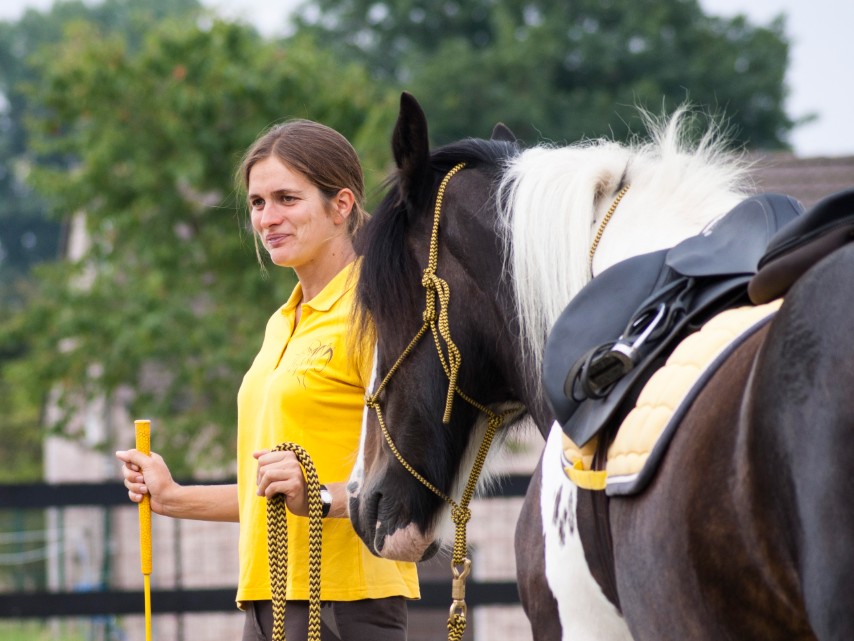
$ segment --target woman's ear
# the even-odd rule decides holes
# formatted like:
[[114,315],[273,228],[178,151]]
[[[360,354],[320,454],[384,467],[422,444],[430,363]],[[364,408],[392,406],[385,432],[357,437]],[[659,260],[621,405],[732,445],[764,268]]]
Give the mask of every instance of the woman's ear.
[[355,204],[355,197],[352,191],[348,188],[342,188],[332,199],[332,205],[335,211],[335,222],[338,224],[346,222]]

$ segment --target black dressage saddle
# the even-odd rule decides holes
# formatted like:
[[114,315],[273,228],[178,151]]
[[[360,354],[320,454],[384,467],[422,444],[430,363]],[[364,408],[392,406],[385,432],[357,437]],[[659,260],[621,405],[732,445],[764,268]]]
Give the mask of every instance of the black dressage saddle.
[[772,238],[785,226],[797,222],[804,208],[791,197],[778,194],[764,194],[747,199],[698,234],[673,247],[631,258],[607,269],[585,286],[558,318],[547,340],[542,374],[547,395],[563,430],[579,447],[584,445],[603,428],[625,418],[644,384],[683,338],[701,327],[711,317],[725,309],[748,303],[747,289]]

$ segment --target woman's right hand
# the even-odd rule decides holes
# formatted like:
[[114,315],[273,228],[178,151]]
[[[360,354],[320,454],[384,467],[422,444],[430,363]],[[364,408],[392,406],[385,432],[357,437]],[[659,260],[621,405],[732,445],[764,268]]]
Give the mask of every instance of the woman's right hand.
[[161,456],[153,452],[149,457],[136,449],[116,451],[116,456],[123,464],[121,468],[125,486],[128,490],[128,495],[131,501],[139,504],[146,494],[150,496],[152,510],[158,514],[166,514],[166,504],[169,493],[179,487],[174,481],[168,468]]

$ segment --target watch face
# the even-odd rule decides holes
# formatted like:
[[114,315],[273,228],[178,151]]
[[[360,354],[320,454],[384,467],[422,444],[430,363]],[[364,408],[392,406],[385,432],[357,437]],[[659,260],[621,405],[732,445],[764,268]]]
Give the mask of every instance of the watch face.
[[320,490],[320,496],[322,504],[322,516],[327,517],[331,509],[332,501],[332,496],[328,489],[325,486],[321,485]]

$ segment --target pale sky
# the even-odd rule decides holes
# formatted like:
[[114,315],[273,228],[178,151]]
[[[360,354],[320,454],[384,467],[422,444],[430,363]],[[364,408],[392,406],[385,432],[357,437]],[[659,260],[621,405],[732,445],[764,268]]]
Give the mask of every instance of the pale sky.
[[[745,12],[753,25],[767,25],[774,16],[784,12],[788,17],[786,32],[791,42],[790,61],[787,79],[790,91],[786,104],[787,114],[796,119],[811,113],[818,114],[815,122],[796,128],[791,138],[796,153],[801,156],[826,156],[854,155],[854,36],[850,33],[854,21],[854,3],[849,0],[705,0],[698,0],[706,13],[727,16]],[[202,0],[204,4],[215,8],[225,16],[243,19],[256,25],[259,30],[268,35],[286,32],[288,15],[299,0]],[[0,20],[16,20],[26,8],[44,9],[52,5],[53,0],[0,0]]]

